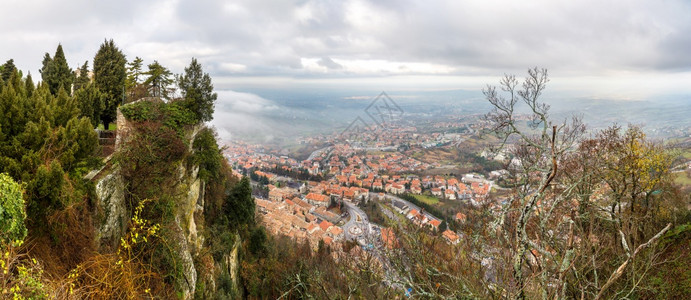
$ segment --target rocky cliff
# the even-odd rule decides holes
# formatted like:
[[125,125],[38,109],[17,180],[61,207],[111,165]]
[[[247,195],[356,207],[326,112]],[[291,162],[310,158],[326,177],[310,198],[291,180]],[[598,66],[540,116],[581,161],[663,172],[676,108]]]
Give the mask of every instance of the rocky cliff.
[[[184,299],[199,297],[206,298],[214,295],[219,286],[217,282],[219,278],[230,278],[231,292],[237,295],[238,288],[239,252],[241,243],[239,235],[235,234],[234,243],[230,251],[222,255],[221,259],[214,260],[206,247],[204,211],[205,189],[206,183],[199,177],[199,166],[191,165],[182,160],[177,167],[177,177],[172,199],[166,200],[172,203],[173,217],[169,224],[161,224],[162,227],[170,228],[166,241],[172,250],[174,261],[178,270],[174,285],[178,296]],[[131,216],[127,201],[126,181],[117,163],[110,163],[91,178],[95,185],[95,213],[96,242],[102,251],[114,251],[122,237],[126,235]],[[189,141],[190,149],[193,141],[200,128],[196,126],[185,134],[185,139]],[[127,130],[129,126],[122,114],[118,112],[118,123],[121,129]],[[122,145],[120,139],[117,145]]]

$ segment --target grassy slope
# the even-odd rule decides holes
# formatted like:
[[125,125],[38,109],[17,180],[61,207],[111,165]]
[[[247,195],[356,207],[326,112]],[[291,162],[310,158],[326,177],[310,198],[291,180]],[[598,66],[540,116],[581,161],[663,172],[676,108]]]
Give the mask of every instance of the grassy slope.
[[413,197],[414,197],[420,201],[426,203],[430,205],[434,205],[438,203],[439,203],[439,199],[438,199],[435,197],[427,195],[413,195]]

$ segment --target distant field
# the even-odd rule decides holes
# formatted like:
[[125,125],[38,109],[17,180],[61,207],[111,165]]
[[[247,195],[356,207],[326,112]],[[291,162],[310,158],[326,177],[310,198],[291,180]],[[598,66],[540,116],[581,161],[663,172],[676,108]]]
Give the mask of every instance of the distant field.
[[678,173],[674,173],[675,177],[674,181],[679,184],[689,186],[691,186],[691,178],[687,177],[686,172],[676,172]]
[[691,149],[686,149],[682,154],[682,156],[686,159],[691,159]]
[[413,197],[414,197],[420,201],[426,203],[430,205],[434,205],[438,203],[439,203],[439,199],[438,199],[435,197],[430,196],[426,195],[413,195]]

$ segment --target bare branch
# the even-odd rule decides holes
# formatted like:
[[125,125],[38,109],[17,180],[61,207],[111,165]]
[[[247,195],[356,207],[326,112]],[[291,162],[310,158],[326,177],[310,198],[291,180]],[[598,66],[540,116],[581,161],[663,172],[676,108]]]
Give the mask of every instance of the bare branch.
[[628,257],[612,274],[607,281],[600,290],[598,294],[595,298],[595,300],[601,299],[607,289],[613,285],[616,280],[620,278],[623,274],[625,269],[632,260],[635,259],[638,253],[657,241],[661,236],[671,228],[672,224],[668,223],[666,227],[659,232],[645,243],[638,246],[631,256]]

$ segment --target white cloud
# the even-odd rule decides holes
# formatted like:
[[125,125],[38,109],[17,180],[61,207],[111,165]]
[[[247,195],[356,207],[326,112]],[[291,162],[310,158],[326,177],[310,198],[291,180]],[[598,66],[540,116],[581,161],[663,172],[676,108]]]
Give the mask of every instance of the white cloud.
[[221,69],[232,73],[239,73],[243,72],[247,70],[247,66],[243,64],[231,63],[221,63],[220,66]]
[[275,124],[269,114],[278,110],[280,107],[271,101],[254,94],[238,92],[230,90],[223,90],[218,92],[218,98],[215,109],[214,118],[211,122],[212,126],[216,127],[220,138],[223,140],[230,140],[234,136],[261,136],[269,139],[277,129]]

